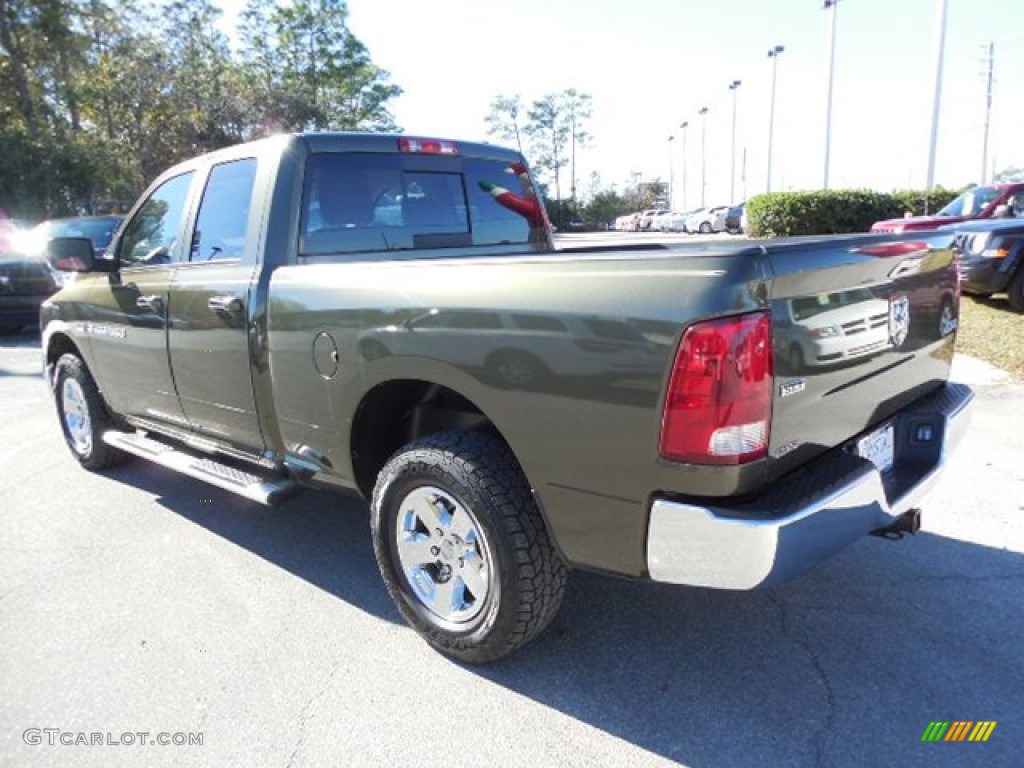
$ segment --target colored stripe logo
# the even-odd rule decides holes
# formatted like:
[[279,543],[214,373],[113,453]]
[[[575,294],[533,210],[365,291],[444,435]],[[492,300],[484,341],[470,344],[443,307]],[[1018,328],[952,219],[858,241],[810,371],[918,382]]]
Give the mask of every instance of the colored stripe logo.
[[973,742],[983,742],[988,740],[997,724],[997,721],[931,721],[921,737],[921,742],[935,742],[939,741],[954,742],[968,741]]

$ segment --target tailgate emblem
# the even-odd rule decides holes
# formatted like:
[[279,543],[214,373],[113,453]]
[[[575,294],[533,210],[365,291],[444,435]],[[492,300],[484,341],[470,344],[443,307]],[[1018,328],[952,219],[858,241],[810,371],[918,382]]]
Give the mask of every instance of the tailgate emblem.
[[909,298],[905,295],[891,297],[889,308],[889,337],[895,348],[901,346],[908,336],[910,327],[910,309]]

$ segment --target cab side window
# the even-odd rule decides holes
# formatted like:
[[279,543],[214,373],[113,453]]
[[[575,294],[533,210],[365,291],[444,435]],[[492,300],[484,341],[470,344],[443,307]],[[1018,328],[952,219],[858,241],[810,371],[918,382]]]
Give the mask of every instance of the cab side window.
[[177,242],[183,220],[193,173],[189,172],[167,180],[157,188],[143,204],[126,226],[119,251],[121,265],[127,267],[165,264],[181,259],[181,250]]
[[200,205],[195,231],[193,235],[189,259],[194,262],[240,259],[244,255],[247,230],[258,163],[254,157],[213,166]]

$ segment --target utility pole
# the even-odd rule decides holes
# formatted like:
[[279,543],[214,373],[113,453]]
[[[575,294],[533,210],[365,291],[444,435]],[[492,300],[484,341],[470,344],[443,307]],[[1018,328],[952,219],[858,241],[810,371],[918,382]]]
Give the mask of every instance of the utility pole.
[[705,208],[706,180],[706,115],[709,110],[706,106],[700,109],[698,113],[701,117],[701,149],[702,153],[701,166],[701,208]]
[[767,168],[766,193],[771,193],[772,163],[773,141],[776,89],[778,56],[785,50],[783,45],[777,45],[768,51],[768,56],[772,62],[772,78],[770,102],[767,160]]
[[731,139],[731,156],[730,189],[729,204],[732,205],[735,201],[736,160],[736,130],[737,112],[738,90],[741,84],[741,80],[734,80],[729,84],[729,89],[733,94],[732,126]]
[[994,55],[994,41],[988,44],[986,84],[986,104],[984,124],[981,172],[979,183],[983,185],[988,183],[988,155],[991,111],[993,95]]
[[687,211],[687,154],[686,150],[688,121],[683,121],[679,126],[682,133],[682,211]]
[[827,190],[829,186],[830,154],[832,118],[833,89],[834,81],[836,24],[837,10],[839,0],[824,0],[823,9],[831,11],[831,16],[828,40],[828,74],[826,104],[826,119],[823,188]]
[[673,134],[668,137],[669,159],[669,179],[668,202],[667,208],[671,210],[673,206],[674,180],[674,169],[673,144],[675,137]]
[[943,69],[945,36],[947,9],[947,0],[936,0],[936,11],[938,16],[935,31],[934,88],[933,92],[931,125],[926,184],[926,189],[931,190],[934,185],[934,174],[937,150],[938,129]]

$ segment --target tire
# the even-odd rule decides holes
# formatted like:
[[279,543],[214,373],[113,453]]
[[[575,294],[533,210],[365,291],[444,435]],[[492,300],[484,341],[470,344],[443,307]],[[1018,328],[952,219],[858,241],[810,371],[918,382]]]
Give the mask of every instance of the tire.
[[702,234],[712,234],[712,225],[708,222],[702,222],[699,227],[699,232]]
[[112,419],[93,378],[85,364],[76,354],[65,354],[57,362],[54,379],[54,392],[58,415],[65,440],[72,453],[81,465],[87,469],[95,471],[109,467],[124,460],[125,454],[102,441],[102,434],[113,427]]
[[1007,289],[1008,299],[1011,306],[1016,312],[1024,312],[1024,265],[1019,265],[1015,275],[1011,280]]
[[371,530],[376,558],[387,590],[407,622],[436,650],[458,661],[480,663],[497,660],[532,640],[548,625],[560,608],[566,584],[566,567],[553,546],[529,488],[510,449],[499,439],[480,432],[442,432],[414,441],[397,452],[380,472],[371,503]]

